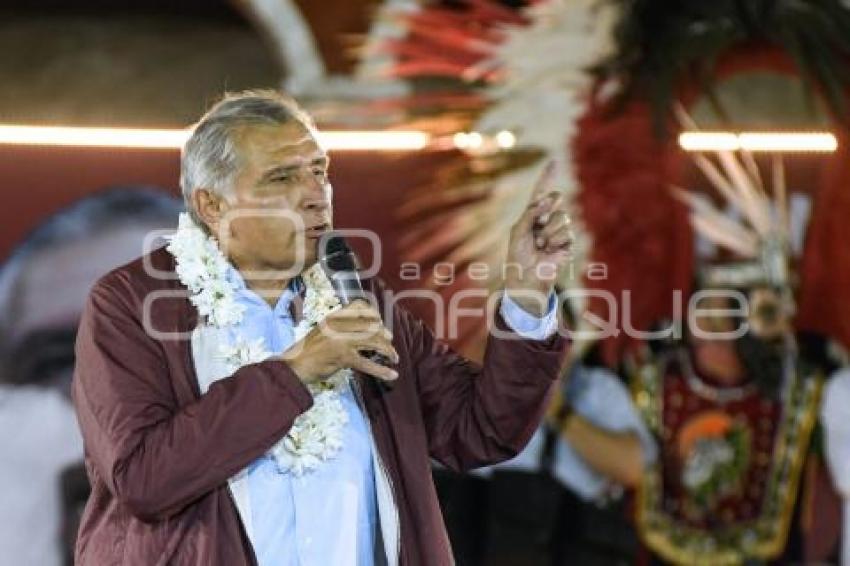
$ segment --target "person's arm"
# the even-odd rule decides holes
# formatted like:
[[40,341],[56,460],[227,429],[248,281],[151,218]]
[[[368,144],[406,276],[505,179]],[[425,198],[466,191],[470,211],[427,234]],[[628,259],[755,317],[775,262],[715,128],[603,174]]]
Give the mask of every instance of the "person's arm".
[[837,372],[830,380],[824,389],[821,411],[821,421],[825,432],[826,454],[828,462],[836,488],[843,498],[850,499],[850,369],[844,369]]
[[543,341],[524,339],[512,332],[500,316],[495,323],[503,333],[512,333],[510,338],[489,337],[483,367],[468,361],[434,338],[429,329],[401,308],[397,312],[406,331],[406,352],[413,366],[420,405],[427,436],[430,455],[442,464],[457,471],[498,463],[514,456],[525,446],[539,424],[547,395],[556,379],[566,349],[566,339],[556,334]]
[[588,464],[594,470],[625,487],[635,487],[640,480],[644,465],[644,455],[640,439],[637,434],[631,431],[620,432],[610,431],[595,425],[580,415],[572,413],[566,420],[561,428],[562,436]]
[[589,368],[579,364],[574,366],[568,382],[552,405],[549,421],[558,429],[572,456],[562,461],[561,476],[566,482],[576,482],[571,486],[590,498],[600,495],[605,483],[592,480],[582,469],[601,479],[627,487],[635,487],[639,482],[646,466],[657,458],[657,449],[654,439],[637,411],[627,388],[616,375],[602,368]]
[[[499,337],[491,332],[485,351],[483,367],[478,367],[465,360],[437,341],[422,324],[408,322],[412,337],[408,348],[414,355],[418,392],[432,457],[450,468],[463,469],[497,463],[514,456],[524,447],[539,424],[546,396],[558,375],[566,342],[558,333],[543,340],[525,338],[539,329],[545,337],[551,330],[542,323],[553,308],[551,297],[557,273],[569,260],[573,237],[563,195],[553,189],[554,163],[550,162],[531,192],[529,203],[511,229],[506,256],[503,307],[494,324],[504,333],[513,322],[509,337]],[[531,328],[518,328],[518,313],[532,318]]]
[[229,378],[213,384],[207,393],[189,405],[179,406],[174,396],[172,378],[162,345],[147,335],[138,315],[128,301],[132,293],[128,286],[113,279],[110,284],[100,283],[93,289],[83,315],[78,335],[73,394],[87,454],[97,473],[118,501],[142,520],[158,520],[176,513],[193,501],[226,484],[228,479],[266,451],[290,428],[296,417],[312,405],[312,396],[284,361],[269,361],[244,367]]

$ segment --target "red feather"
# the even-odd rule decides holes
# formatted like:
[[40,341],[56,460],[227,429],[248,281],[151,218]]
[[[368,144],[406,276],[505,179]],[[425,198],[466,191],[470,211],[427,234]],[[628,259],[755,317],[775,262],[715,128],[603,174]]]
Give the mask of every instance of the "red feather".
[[829,160],[823,182],[817,195],[800,269],[801,285],[797,325],[799,329],[817,332],[840,341],[844,347],[850,349],[850,244],[850,191],[847,184],[850,179],[850,132],[843,130],[839,135],[839,149]]
[[[610,293],[617,308],[616,314],[609,312],[608,304],[600,298],[590,298],[588,309],[605,320],[617,321],[616,327],[622,331],[624,319],[624,292],[630,292],[630,306],[627,316],[631,327],[646,331],[655,323],[673,315],[674,290],[681,290],[685,298],[689,295],[692,275],[692,233],[684,207],[673,199],[668,188],[680,157],[672,146],[659,142],[654,135],[649,106],[633,103],[612,117],[609,107],[592,105],[578,124],[577,134],[573,142],[573,152],[580,189],[577,198],[583,219],[594,242],[591,261],[607,265],[607,279],[586,279],[588,289]],[[638,343],[622,333],[603,342],[603,353],[608,363],[615,364],[630,346]]]

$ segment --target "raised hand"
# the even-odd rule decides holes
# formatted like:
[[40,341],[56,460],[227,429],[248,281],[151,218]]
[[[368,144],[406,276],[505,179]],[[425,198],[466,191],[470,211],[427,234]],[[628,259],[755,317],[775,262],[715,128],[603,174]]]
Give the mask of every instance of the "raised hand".
[[565,266],[571,255],[571,248],[574,237],[570,227],[571,221],[566,210],[566,201],[562,193],[553,188],[555,168],[554,162],[550,161],[535,184],[528,205],[511,230],[507,259],[509,264],[506,268],[505,288],[510,297],[528,312],[540,316],[544,314],[548,296],[551,292],[559,271]]

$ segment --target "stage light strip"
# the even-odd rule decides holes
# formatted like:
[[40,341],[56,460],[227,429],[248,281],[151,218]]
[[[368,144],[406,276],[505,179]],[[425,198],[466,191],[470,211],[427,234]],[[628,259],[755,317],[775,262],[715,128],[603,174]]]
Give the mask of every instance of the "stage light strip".
[[425,132],[413,131],[320,131],[319,136],[320,143],[329,150],[348,150],[352,151],[363,150],[408,151],[424,150],[431,142],[431,136]]
[[[189,135],[189,130],[109,128],[59,127],[12,125],[0,125],[0,144],[23,145],[134,148],[165,149],[180,149]],[[320,142],[329,150],[355,151],[360,150],[409,151],[425,149],[430,143],[431,139],[427,133],[415,131],[324,131],[319,134]]]
[[188,135],[185,130],[111,128],[59,127],[12,125],[0,125],[0,143],[14,145],[76,146],[85,147],[117,147],[164,149],[181,148]]
[[[0,125],[0,144],[25,145],[170,149],[180,149],[189,134],[188,130],[160,129],[101,128]],[[756,152],[834,152],[837,148],[837,140],[833,134],[826,132],[682,132],[679,137],[679,143],[683,150],[693,152],[743,149]],[[324,146],[331,150],[354,151],[413,151],[425,149],[434,141],[428,133],[419,131],[323,131],[319,135]],[[484,144],[484,139],[479,133],[457,133],[452,140],[454,147],[468,150]],[[511,148],[517,141],[510,132],[500,132],[495,139],[500,149]]]
[[683,150],[691,152],[746,150],[756,152],[834,152],[838,145],[836,137],[832,133],[824,132],[744,132],[739,133],[725,132],[684,132],[679,135],[679,145]]

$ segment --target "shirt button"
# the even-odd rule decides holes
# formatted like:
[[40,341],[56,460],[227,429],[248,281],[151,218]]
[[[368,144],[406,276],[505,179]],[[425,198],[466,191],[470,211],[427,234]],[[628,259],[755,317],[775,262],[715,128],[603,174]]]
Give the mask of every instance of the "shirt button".
[[312,542],[312,537],[306,537],[304,542],[305,542],[306,545],[310,545]]

